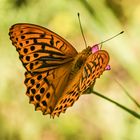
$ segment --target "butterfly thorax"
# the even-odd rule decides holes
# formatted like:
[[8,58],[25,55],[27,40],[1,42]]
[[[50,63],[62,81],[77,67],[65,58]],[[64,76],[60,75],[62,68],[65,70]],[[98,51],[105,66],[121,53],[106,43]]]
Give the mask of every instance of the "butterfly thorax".
[[73,65],[71,71],[69,79],[73,79],[73,78],[75,75],[80,69],[84,64],[89,55],[93,52],[91,52],[91,47],[88,47],[81,52],[76,55],[74,61],[73,60]]

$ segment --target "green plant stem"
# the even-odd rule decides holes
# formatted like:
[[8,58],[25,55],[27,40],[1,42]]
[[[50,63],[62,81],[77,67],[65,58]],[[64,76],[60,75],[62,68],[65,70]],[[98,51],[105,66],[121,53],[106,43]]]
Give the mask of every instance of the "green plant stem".
[[115,104],[119,107],[123,109],[135,117],[139,119],[140,119],[140,114],[139,114],[132,110],[124,106],[109,98],[97,92],[92,90],[92,93],[104,99],[109,101],[114,104]]
[[130,98],[130,101],[131,99],[133,103],[139,108],[140,108],[140,105],[129,93],[122,85],[123,84],[121,84],[116,80],[115,80],[124,91],[126,95]]

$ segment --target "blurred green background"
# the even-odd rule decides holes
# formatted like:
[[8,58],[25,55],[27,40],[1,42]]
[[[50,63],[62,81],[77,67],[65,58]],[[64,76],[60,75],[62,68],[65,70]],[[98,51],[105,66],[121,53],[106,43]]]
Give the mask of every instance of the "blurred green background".
[[104,49],[106,49],[110,55],[110,59],[111,71],[104,72],[100,79],[98,79],[95,86],[95,90],[138,112],[139,110],[125,94],[121,87],[116,83],[114,79],[117,79],[139,103],[140,101],[140,39],[140,0],[79,0],[10,0],[0,0],[0,140],[31,140],[29,139],[38,140],[138,140],[140,137],[140,121],[116,106],[92,94],[88,95],[83,95],[74,105],[74,106],[68,109],[65,114],[61,114],[59,118],[52,119],[48,116],[43,116],[41,112],[34,112],[34,106],[28,103],[28,98],[25,94],[26,90],[24,83],[24,74],[25,70],[18,58],[18,54],[15,48],[11,43],[8,34],[10,26],[16,23],[34,23],[46,27],[62,36],[67,40],[79,51],[83,50],[85,48],[83,39],[79,27],[77,12],[80,12],[81,16],[81,21],[88,45],[92,46],[93,45],[111,37],[124,29],[125,33],[114,39],[103,44]]

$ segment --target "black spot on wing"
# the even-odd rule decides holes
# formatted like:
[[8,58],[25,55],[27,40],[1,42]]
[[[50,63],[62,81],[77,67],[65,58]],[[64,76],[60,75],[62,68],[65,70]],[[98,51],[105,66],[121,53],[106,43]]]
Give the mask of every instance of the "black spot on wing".
[[50,97],[50,93],[49,91],[46,95],[46,98],[49,98]]
[[86,77],[88,77],[88,73],[86,67],[84,67],[84,73]]
[[30,49],[32,51],[36,50],[35,49],[35,46],[31,46]]
[[90,71],[91,74],[92,72],[92,68],[90,64],[89,66],[88,62],[86,65]]
[[54,46],[54,39],[52,35],[51,34],[51,38],[50,42],[51,46]]

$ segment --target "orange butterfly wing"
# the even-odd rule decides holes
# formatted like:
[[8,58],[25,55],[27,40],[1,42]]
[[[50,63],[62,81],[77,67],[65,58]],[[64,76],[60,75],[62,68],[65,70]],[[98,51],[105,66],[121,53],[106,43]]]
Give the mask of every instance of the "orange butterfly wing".
[[71,70],[72,62],[77,54],[77,52],[74,47],[61,37],[53,32],[45,28],[36,25],[30,24],[14,24],[10,29],[9,35],[13,45],[14,45],[19,53],[19,57],[27,71],[25,74],[25,85],[27,86],[27,90],[26,94],[28,95],[30,99],[30,103],[34,104],[36,110],[42,110],[43,114],[50,114],[53,110],[55,106],[55,105],[59,99],[66,84],[69,74]]
[[58,68],[36,74],[32,74],[28,72],[25,73],[25,85],[27,86],[27,90],[26,95],[29,96],[30,100],[30,104],[31,103],[35,105],[35,110],[40,110],[44,113],[42,114],[49,114],[53,111],[56,104],[61,96],[64,89],[68,80],[68,77],[70,73],[71,68],[71,64],[70,62]]
[[91,86],[95,83],[96,78],[99,78],[101,74],[105,71],[105,69],[108,64],[109,60],[109,56],[107,52],[103,50],[100,50],[95,53],[90,55],[87,59],[85,63],[77,73],[75,77],[70,81],[68,82],[67,87],[64,91],[62,96],[59,100],[55,107],[53,112],[50,115],[54,117],[55,115],[59,116],[59,115],[62,111],[64,113],[68,107],[72,106],[73,104],[80,96],[82,94]]
[[44,72],[48,70],[56,68],[63,64],[64,64],[73,60],[73,57],[77,55],[77,52],[74,47],[61,37],[53,32],[43,27],[36,25],[31,24],[27,24],[21,23],[22,24],[17,24],[13,25],[10,29],[9,35],[13,45],[17,47],[16,48],[19,53],[19,57],[21,60],[24,66],[27,70],[28,71],[32,73],[40,72]]

